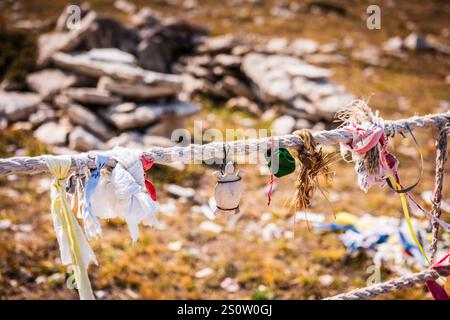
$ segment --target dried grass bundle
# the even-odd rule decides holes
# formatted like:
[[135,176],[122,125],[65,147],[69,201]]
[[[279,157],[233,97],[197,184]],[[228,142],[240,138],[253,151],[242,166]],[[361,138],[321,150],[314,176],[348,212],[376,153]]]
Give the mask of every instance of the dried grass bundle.
[[334,174],[328,166],[338,159],[338,152],[324,154],[322,148],[318,148],[309,130],[297,130],[293,133],[301,138],[303,142],[302,146],[299,148],[297,156],[302,165],[296,182],[296,192],[293,201],[296,210],[301,210],[310,207],[310,203],[315,191],[319,184],[318,177],[322,176],[330,182]]

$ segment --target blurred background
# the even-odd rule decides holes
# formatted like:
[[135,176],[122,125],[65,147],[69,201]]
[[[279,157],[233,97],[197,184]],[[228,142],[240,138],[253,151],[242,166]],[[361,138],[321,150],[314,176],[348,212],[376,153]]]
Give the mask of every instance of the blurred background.
[[[52,0],[0,1],[0,156],[63,154],[110,149],[116,145],[145,150],[155,146],[172,147],[171,131],[184,127],[193,133],[195,121],[201,120],[203,129],[272,129],[283,135],[298,129],[324,130],[336,127],[335,112],[357,98],[363,98],[386,119],[398,119],[429,113],[447,112],[450,99],[450,3],[446,1],[332,1],[228,0],[220,1],[180,0],[137,1],[127,0],[92,0],[88,2]],[[398,235],[405,232],[399,198],[387,189],[376,186],[366,194],[359,189],[352,165],[341,161],[332,166],[336,174],[332,184],[322,186],[325,196],[318,191],[308,212],[295,212],[290,205],[296,173],[275,181],[272,205],[266,206],[268,176],[266,163],[239,166],[245,173],[245,190],[241,199],[241,214],[231,217],[214,217],[210,202],[216,180],[211,166],[175,164],[154,166],[149,174],[156,186],[161,207],[159,218],[164,226],[159,230],[141,226],[139,241],[133,245],[123,220],[102,221],[104,237],[90,241],[100,265],[90,267],[90,278],[97,299],[318,299],[366,285],[370,281],[384,280],[425,268],[421,259]],[[50,215],[50,176],[19,176],[0,177],[0,299],[77,299],[77,292],[66,287],[67,269],[62,265]],[[416,132],[425,161],[424,177],[412,194],[428,207],[433,184],[436,129]],[[400,174],[406,184],[414,182],[418,174],[417,150],[410,139],[394,138],[390,148],[400,160]],[[368,240],[354,251],[348,243],[359,240],[345,226],[353,226],[372,239],[388,234],[387,240],[379,244]],[[430,299],[426,289],[419,287],[382,297],[393,299]],[[428,221],[418,218],[413,222],[426,248],[430,238]],[[381,10],[380,20],[369,20],[368,6],[375,5]],[[444,219],[448,219],[450,192],[444,187]],[[448,251],[449,236],[442,233],[439,250]],[[324,150],[337,151],[337,145]]]

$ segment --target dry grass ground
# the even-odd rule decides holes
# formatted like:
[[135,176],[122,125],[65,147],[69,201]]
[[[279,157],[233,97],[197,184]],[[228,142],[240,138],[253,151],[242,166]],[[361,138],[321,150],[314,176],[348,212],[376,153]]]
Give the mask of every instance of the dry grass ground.
[[[266,207],[266,195],[262,190],[267,183],[267,176],[260,176],[257,166],[244,166],[246,188],[241,204],[242,216],[233,228],[227,229],[229,219],[220,218],[213,221],[224,228],[220,234],[205,233],[197,227],[206,217],[193,211],[190,204],[176,199],[175,215],[161,213],[160,219],[165,225],[165,231],[141,227],[140,242],[132,244],[126,226],[119,221],[102,222],[105,237],[91,242],[100,265],[90,267],[92,286],[104,298],[182,299],[255,298],[296,299],[316,299],[366,285],[366,269],[372,262],[362,255],[358,259],[344,260],[345,251],[335,234],[317,235],[302,222],[293,223],[289,202],[293,192],[294,174],[279,180],[272,205]],[[248,3],[235,7],[214,1],[200,1],[197,9],[185,12],[162,1],[156,1],[154,7],[167,15],[182,14],[197,22],[208,23],[214,33],[234,32],[293,37],[303,36],[323,41],[352,37],[356,43],[364,42],[379,45],[390,36],[407,36],[406,21],[413,21],[418,31],[435,34],[448,43],[449,39],[441,36],[441,30],[448,25],[449,12],[443,9],[444,1],[410,1],[397,4],[396,8],[387,7],[387,2],[375,1],[382,5],[382,30],[368,31],[362,18],[368,3],[357,1],[333,1],[346,6],[346,16],[298,13],[295,19],[289,21],[268,15],[273,1],[263,1],[264,5],[253,7]],[[42,186],[41,177],[21,177],[12,179],[0,178],[0,219],[9,219],[15,224],[31,224],[32,231],[0,231],[0,299],[77,299],[76,292],[65,287],[66,272],[61,262],[49,212],[49,194]],[[442,100],[450,101],[449,85],[443,80],[450,71],[450,59],[441,55],[409,53],[405,61],[391,59],[388,68],[373,68],[373,74],[367,78],[364,65],[352,61],[347,66],[333,67],[333,80],[344,85],[354,94],[366,97],[371,96],[370,105],[388,119],[399,119],[413,115],[439,111],[439,105]],[[329,194],[339,194],[337,200],[330,203],[317,193],[311,212],[324,212],[331,221],[335,212],[344,210],[358,215],[367,212],[376,215],[402,216],[399,199],[388,190],[375,187],[366,194],[358,188],[352,166],[341,161],[334,166],[336,176],[332,185],[325,187]],[[182,174],[157,167],[152,174],[157,186],[161,204],[170,201],[163,188],[169,182],[196,188],[199,195],[207,200],[212,194],[214,182],[210,167],[192,166]],[[11,156],[16,148],[24,148],[27,154],[40,154],[47,150],[25,133],[0,132],[0,157]],[[434,172],[434,140],[437,132],[431,130],[417,133],[425,159],[424,178],[414,192],[419,199],[421,191],[432,189]],[[413,144],[407,139],[396,138],[391,145],[400,160],[400,174],[407,183],[416,178],[418,162]],[[231,113],[209,103],[196,119],[209,119],[218,128],[241,127],[242,117],[251,118],[257,127],[265,125],[248,115]],[[269,212],[270,221],[285,231],[294,231],[294,238],[285,238],[264,242],[260,235],[249,232],[249,225],[264,226],[261,215]],[[54,16],[59,13],[65,1],[25,1],[24,8],[30,17]],[[429,297],[423,288],[414,288],[384,298],[421,299]],[[240,289],[232,294],[219,286],[225,277],[237,279]],[[111,0],[92,0],[94,8],[111,11]],[[210,276],[199,279],[195,277],[195,272],[208,267],[214,271]],[[334,281],[325,287],[320,280],[321,275],[332,275]],[[181,250],[171,251],[168,244],[181,240]],[[398,106],[398,97],[405,97],[410,107]],[[254,19],[259,16],[266,17],[263,25],[255,26]],[[445,199],[450,199],[450,190],[444,188]],[[386,270],[383,274],[384,279],[394,276]],[[148,1],[135,1],[142,5]]]

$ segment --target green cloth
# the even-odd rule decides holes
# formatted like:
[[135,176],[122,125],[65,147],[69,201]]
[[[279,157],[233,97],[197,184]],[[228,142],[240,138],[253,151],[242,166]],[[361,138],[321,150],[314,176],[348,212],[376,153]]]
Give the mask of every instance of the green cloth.
[[[274,161],[276,165],[274,169],[274,175],[279,178],[289,174],[295,171],[295,160],[288,150],[285,148],[277,148],[274,152]],[[271,150],[267,150],[265,157],[268,162],[268,166],[271,170]],[[277,169],[278,166],[278,171]]]

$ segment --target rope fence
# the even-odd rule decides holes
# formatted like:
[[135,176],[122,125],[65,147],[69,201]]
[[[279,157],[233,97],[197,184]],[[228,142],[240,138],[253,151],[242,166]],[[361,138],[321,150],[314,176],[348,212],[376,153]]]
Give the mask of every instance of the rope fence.
[[[165,163],[182,162],[186,163],[194,157],[198,159],[207,160],[217,157],[224,157],[223,142],[216,142],[203,145],[198,145],[192,144],[186,147],[177,147],[165,148],[157,147],[144,152],[144,154],[148,159],[152,159],[157,163]],[[295,135],[284,135],[270,138],[242,140],[227,142],[229,149],[228,156],[256,153],[262,153],[271,148],[272,140],[277,146],[286,148],[303,146],[301,138]],[[412,130],[430,128],[436,128],[450,122],[450,111],[445,113],[422,116],[416,116],[406,119],[391,121],[385,121],[385,134],[388,136],[406,132],[408,127]],[[48,172],[48,169],[42,156],[36,157],[14,157],[6,159],[0,159],[0,176],[4,176],[14,174],[26,174],[33,175]],[[351,141],[351,133],[339,128],[333,130],[312,132],[312,135],[316,142],[323,145],[332,145],[340,143],[345,143]],[[78,155],[71,156],[72,162],[72,169],[76,168],[80,165],[80,161],[86,157]],[[87,163],[89,168],[95,168],[95,154],[91,154]],[[107,162],[108,167],[113,168],[117,162],[110,157]]]

